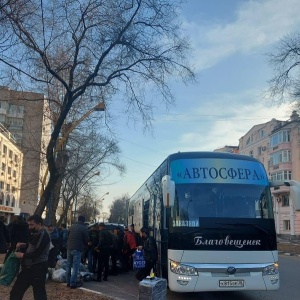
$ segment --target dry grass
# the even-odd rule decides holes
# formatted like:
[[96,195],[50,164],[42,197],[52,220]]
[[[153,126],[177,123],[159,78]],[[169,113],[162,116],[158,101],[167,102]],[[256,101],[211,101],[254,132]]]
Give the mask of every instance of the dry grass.
[[[67,287],[65,283],[59,283],[48,280],[46,284],[46,288],[48,300],[55,300],[59,299],[64,300],[80,300],[84,299],[89,300],[109,300],[113,298],[84,290],[79,288],[75,289],[71,289]],[[9,287],[0,285],[0,300],[8,300],[10,291],[13,285],[13,282]],[[32,288],[29,288],[25,294],[22,300],[33,300],[33,293]],[[0,263],[3,263],[4,255],[0,254]]]
[[[100,295],[95,293],[86,291],[81,289],[71,289],[67,287],[65,283],[58,283],[48,280],[46,286],[48,300],[55,300],[59,299],[68,300],[80,300],[84,299],[89,300],[108,300],[113,298],[108,297],[104,295]],[[1,300],[8,300],[10,291],[12,287],[12,285],[8,287],[0,285],[0,294]],[[25,294],[22,300],[33,300],[33,293],[32,288],[29,288]]]

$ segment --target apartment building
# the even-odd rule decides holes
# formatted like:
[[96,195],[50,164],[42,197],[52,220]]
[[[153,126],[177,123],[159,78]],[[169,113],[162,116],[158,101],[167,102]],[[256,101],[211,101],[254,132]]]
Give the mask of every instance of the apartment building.
[[20,207],[21,213],[28,214],[32,214],[35,210],[39,197],[39,191],[41,187],[42,177],[46,170],[45,149],[49,140],[51,132],[51,125],[49,115],[49,110],[48,103],[43,94],[29,92],[17,91],[12,90],[6,87],[0,87],[0,122],[11,134],[14,139],[16,144],[23,154],[23,158],[22,179],[20,189]]
[[22,171],[23,155],[20,149],[17,147],[16,142],[9,131],[7,131],[0,123],[0,164],[1,168],[0,173],[0,216],[4,217],[8,223],[12,220],[13,216],[20,214],[20,195],[21,179]]
[[[258,159],[263,163],[269,175],[270,180],[292,180],[300,181],[300,117],[294,110],[289,120],[281,121],[274,119],[266,123],[253,126],[239,141],[239,154],[249,155]],[[275,219],[276,229],[278,235],[293,237],[300,237],[300,212],[294,210],[293,204],[289,197],[290,193],[289,187],[285,186],[280,187],[272,190]]]

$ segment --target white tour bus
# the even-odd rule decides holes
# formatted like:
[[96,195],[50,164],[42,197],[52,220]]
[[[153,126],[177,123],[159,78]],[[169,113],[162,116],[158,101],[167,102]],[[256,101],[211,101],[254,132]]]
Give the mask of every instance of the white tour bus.
[[278,259],[276,236],[269,181],[263,165],[257,160],[251,157],[235,154],[212,152],[187,152],[172,154],[165,160],[130,199],[128,213],[128,224],[134,223],[137,232],[143,226],[150,227],[150,233],[156,239],[159,253],[159,260],[155,271],[157,276],[167,279],[170,290],[180,292],[250,290],[277,290],[279,286]]

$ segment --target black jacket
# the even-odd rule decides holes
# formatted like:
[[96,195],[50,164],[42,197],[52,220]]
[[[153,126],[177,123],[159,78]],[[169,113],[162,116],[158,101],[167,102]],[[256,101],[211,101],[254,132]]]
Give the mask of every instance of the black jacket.
[[10,234],[11,242],[14,249],[15,247],[15,245],[20,242],[23,243],[28,243],[29,237],[30,237],[30,233],[27,222],[23,221],[16,220],[14,221],[8,225],[8,229]]
[[89,238],[88,231],[87,227],[82,223],[84,222],[77,222],[77,223],[71,226],[69,230],[69,234],[67,244],[67,250],[76,250],[82,252],[83,252],[86,247],[88,246]]
[[8,243],[10,243],[10,239],[9,232],[5,224],[1,221],[0,222],[0,252],[1,254],[5,254],[7,252],[8,248]]
[[155,239],[152,237],[146,237],[148,238],[144,239],[143,243],[144,257],[146,262],[152,263],[156,263],[158,259],[158,254],[157,245]]
[[111,232],[110,233],[107,229],[103,229],[99,231],[99,241],[97,247],[97,249],[103,252],[106,252],[110,250],[113,246],[113,236]]

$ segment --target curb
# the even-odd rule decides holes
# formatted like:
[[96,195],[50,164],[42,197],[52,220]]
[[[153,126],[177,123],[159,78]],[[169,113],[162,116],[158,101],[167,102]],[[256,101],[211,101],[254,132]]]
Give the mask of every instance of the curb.
[[300,257],[300,254],[286,252],[282,251],[278,251],[278,254],[288,256],[296,256]]

